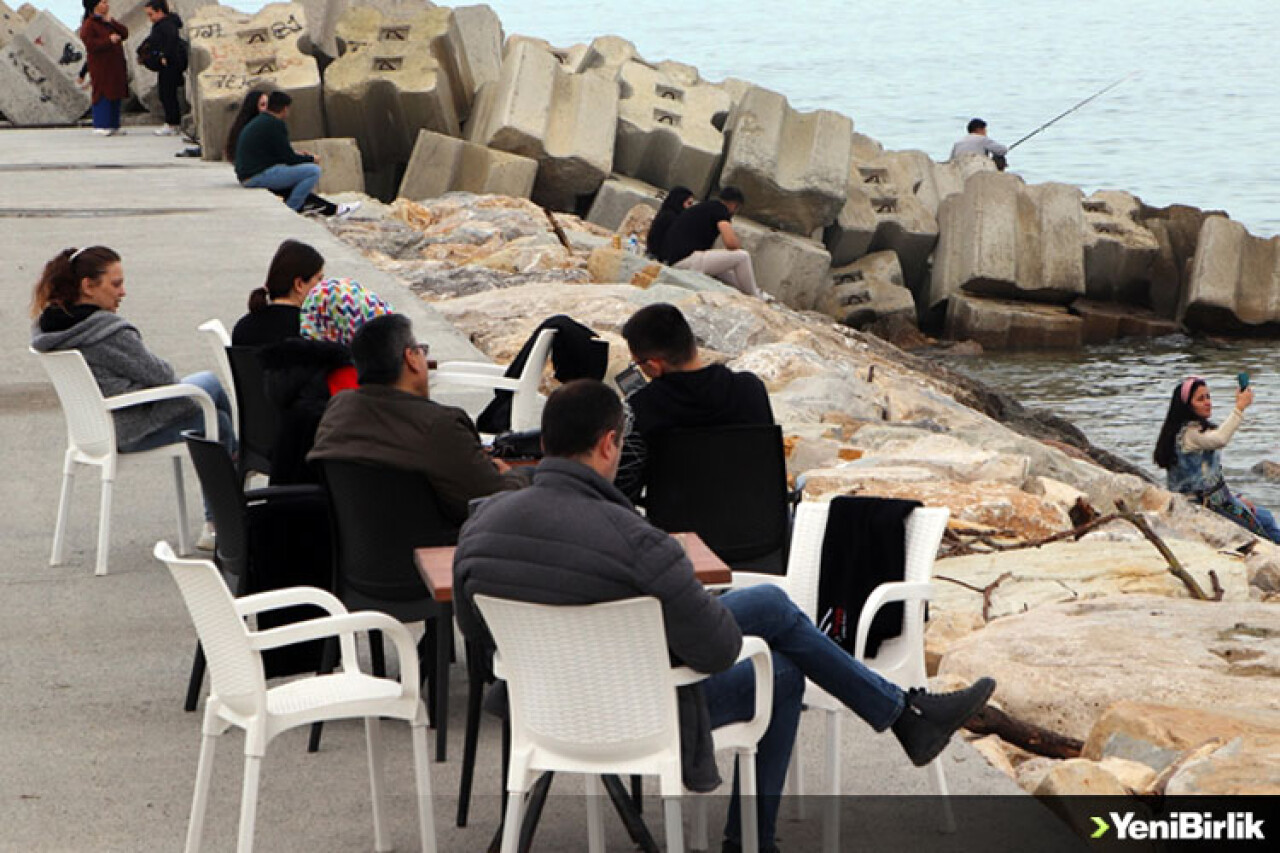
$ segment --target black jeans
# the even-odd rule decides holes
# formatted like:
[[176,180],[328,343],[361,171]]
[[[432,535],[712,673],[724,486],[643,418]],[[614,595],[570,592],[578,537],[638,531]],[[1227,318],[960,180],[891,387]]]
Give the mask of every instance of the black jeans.
[[183,72],[176,72],[163,67],[158,73],[158,94],[163,110],[165,124],[176,128],[181,122],[181,111],[178,93],[183,84]]

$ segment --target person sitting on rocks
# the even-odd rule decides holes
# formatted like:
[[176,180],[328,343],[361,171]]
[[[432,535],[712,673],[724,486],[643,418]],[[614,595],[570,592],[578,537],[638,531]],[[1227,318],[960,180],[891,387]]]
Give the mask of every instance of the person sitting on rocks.
[[[744,250],[731,222],[732,218],[743,206],[745,198],[739,189],[730,186],[721,189],[718,198],[693,205],[679,214],[666,231],[661,249],[660,260],[678,269],[693,270],[717,278],[747,295],[760,296],[749,253]],[[720,250],[711,249],[719,237],[726,249]]]
[[[678,692],[684,782],[693,791],[709,791],[719,784],[709,731],[715,727],[750,718],[754,711],[754,674],[749,661],[734,665],[744,635],[761,636],[773,650],[773,715],[757,749],[759,846],[762,851],[775,851],[774,833],[781,792],[797,730],[806,677],[816,682],[878,732],[891,729],[914,765],[923,766],[938,756],[956,730],[983,707],[995,688],[994,681],[984,677],[962,691],[940,695],[912,689],[908,693],[869,669],[820,632],[779,586],[765,584],[712,596],[699,582],[682,544],[646,521],[611,483],[620,462],[624,413],[616,393],[598,381],[581,378],[558,388],[548,399],[541,421],[544,452],[530,488],[482,501],[462,529],[454,563],[454,597],[458,624],[464,636],[490,651],[494,646],[473,601],[480,594],[548,604],[577,606],[650,595],[660,601],[671,658],[711,677]],[[741,822],[737,795],[731,802],[722,850],[739,851]]]
[[985,157],[991,157],[995,162],[998,169],[1003,171],[1007,163],[1006,158],[1009,148],[987,137],[987,124],[982,118],[972,118],[967,125],[967,135],[954,144],[949,159],[954,161],[965,155],[979,155]]
[[672,222],[685,210],[694,205],[696,201],[692,191],[683,186],[676,186],[669,191],[651,223],[646,240],[646,247],[649,254],[655,258],[661,258],[663,242]]
[[528,480],[501,461],[492,459],[484,449],[472,420],[462,409],[439,404],[429,398],[427,345],[415,342],[411,321],[403,315],[387,314],[363,324],[350,343],[360,387],[334,395],[324,411],[308,461],[328,459],[348,460],[419,472],[428,477],[443,517],[457,526],[466,518],[470,500],[500,491],[521,488]]
[[674,428],[773,424],[774,420],[768,394],[762,381],[753,372],[735,372],[722,364],[703,362],[691,326],[678,308],[663,302],[643,307],[625,322],[620,333],[627,342],[634,365],[651,381],[626,399],[633,419],[628,432],[619,487],[634,500],[644,486],[644,466],[647,444],[657,433]]
[[[268,93],[265,111],[248,121],[235,143],[235,173],[241,185],[251,188],[263,188],[287,194],[284,201],[293,211],[302,212],[321,176],[321,170],[317,158],[312,153],[295,151],[290,143],[286,121],[292,102],[291,96],[281,90]],[[359,203],[335,205],[331,214],[325,209],[320,212],[343,219],[359,207]]]
[[1191,496],[1202,505],[1272,542],[1280,543],[1280,529],[1271,511],[1257,506],[1231,491],[1225,482],[1219,451],[1227,445],[1244,420],[1244,413],[1255,397],[1251,387],[1237,390],[1233,412],[1217,427],[1209,420],[1212,410],[1210,394],[1204,379],[1191,375],[1174,388],[1169,408],[1154,451],[1154,463],[1165,469],[1169,490]]

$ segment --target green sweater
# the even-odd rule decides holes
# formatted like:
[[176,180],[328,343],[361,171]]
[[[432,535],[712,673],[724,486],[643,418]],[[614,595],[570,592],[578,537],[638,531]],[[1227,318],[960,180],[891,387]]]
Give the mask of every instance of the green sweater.
[[313,161],[313,157],[295,152],[290,144],[287,126],[283,120],[265,111],[253,119],[245,126],[237,142],[236,151],[235,171],[237,179],[242,182],[275,165],[291,165]]

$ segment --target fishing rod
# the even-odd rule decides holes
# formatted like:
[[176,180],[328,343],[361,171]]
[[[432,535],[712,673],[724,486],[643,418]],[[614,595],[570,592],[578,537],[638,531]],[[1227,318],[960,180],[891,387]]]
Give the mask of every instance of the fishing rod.
[[1011,150],[1049,127],[1063,118],[1131,78],[1137,75],[1139,71],[1133,71],[1091,95],[1042,125],[1010,145],[1008,150]]

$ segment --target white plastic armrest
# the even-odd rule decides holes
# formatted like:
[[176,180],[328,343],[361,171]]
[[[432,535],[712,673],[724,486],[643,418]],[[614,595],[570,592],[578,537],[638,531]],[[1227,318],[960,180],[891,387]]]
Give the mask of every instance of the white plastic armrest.
[[212,332],[218,336],[224,346],[231,346],[231,340],[223,323],[217,319],[210,319],[201,324],[197,327],[198,331]]
[[312,605],[325,610],[331,615],[345,615],[348,611],[344,604],[332,594],[319,588],[307,586],[298,586],[267,591],[235,598],[234,603],[237,614],[241,617],[297,605]]
[[405,689],[417,693],[420,681],[417,648],[407,628],[395,618],[376,611],[363,611],[308,620],[249,634],[251,648],[261,651],[313,640],[341,637],[343,669],[359,670],[352,634],[377,630],[393,642],[399,666],[401,682]]
[[499,652],[495,651],[492,657],[491,664],[491,669],[496,679],[501,680],[507,680],[507,677],[501,656]]
[[447,361],[439,364],[435,372],[439,374],[466,373],[501,377],[505,374],[506,366],[486,362],[464,361]]
[[140,404],[187,397],[199,404],[203,413],[205,425],[204,436],[213,441],[218,441],[218,424],[216,408],[211,397],[201,388],[195,385],[183,383],[178,383],[130,392],[107,398],[105,402],[108,410],[116,410]]
[[866,641],[871,623],[879,609],[887,603],[898,601],[911,601],[926,602],[933,598],[933,585],[929,582],[886,582],[876,587],[865,601],[859,616],[855,644],[855,658],[861,661],[865,659]]
[[[771,665],[771,652],[767,644],[762,638],[751,636],[745,636],[740,651],[734,662],[735,665],[749,658],[753,658],[753,664],[757,669],[757,680],[760,676],[759,667],[756,659],[762,656]],[[671,675],[673,683],[676,687],[691,685],[710,677],[711,673],[703,673],[687,666],[678,666],[671,669]],[[770,676],[769,681],[770,694],[772,689],[771,685],[772,681]]]
[[444,372],[433,373],[433,379],[441,384],[447,384],[515,391],[519,389],[519,380],[498,375],[493,376],[481,374]]

